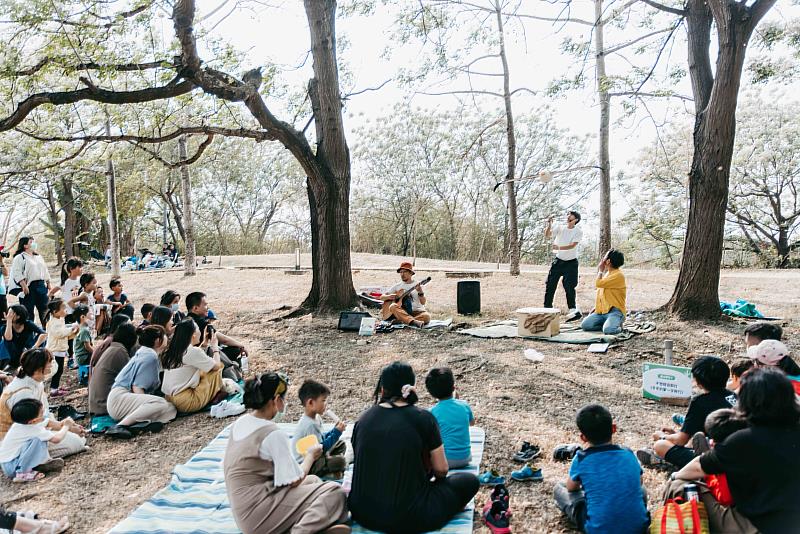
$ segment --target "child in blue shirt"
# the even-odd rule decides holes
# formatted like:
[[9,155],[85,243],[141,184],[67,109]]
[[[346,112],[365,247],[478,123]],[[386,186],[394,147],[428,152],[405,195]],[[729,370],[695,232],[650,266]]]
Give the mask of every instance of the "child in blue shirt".
[[590,534],[613,532],[617,534],[643,534],[647,530],[650,520],[646,507],[646,497],[641,486],[641,467],[632,451],[613,444],[612,436],[617,430],[610,413],[603,405],[591,404],[579,409],[576,418],[581,440],[588,446],[577,453],[573,460],[566,483],[557,483],[555,490],[556,504],[581,531]]
[[426,377],[425,384],[429,393],[439,401],[430,411],[437,420],[449,468],[454,469],[466,467],[471,461],[470,433],[468,428],[474,424],[474,416],[468,404],[461,400],[454,398],[454,377],[450,368],[440,367],[431,370]]

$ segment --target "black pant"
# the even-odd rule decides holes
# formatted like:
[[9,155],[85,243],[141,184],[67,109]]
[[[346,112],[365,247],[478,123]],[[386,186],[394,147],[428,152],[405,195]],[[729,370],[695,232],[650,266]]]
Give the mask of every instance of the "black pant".
[[51,380],[51,389],[58,389],[60,385],[60,380],[62,376],[65,365],[65,356],[55,356],[54,358],[58,367],[56,372]]
[[121,313],[129,317],[132,322],[134,318],[134,307],[130,303],[118,308],[118,309],[111,314],[114,316]]
[[578,259],[565,261],[555,258],[552,263],[546,281],[546,289],[544,301],[544,307],[549,308],[553,308],[553,300],[559,279],[563,277],[562,284],[566,294],[568,308],[572,309],[576,308],[576,293],[575,289],[578,283]]
[[46,326],[47,312],[47,308],[49,300],[47,287],[44,281],[40,280],[36,280],[29,283],[29,294],[20,299],[20,303],[25,307],[29,315],[29,320],[34,321],[34,311],[38,311],[40,322],[43,328]]
[[3,321],[5,320],[5,316],[8,310],[7,301],[7,295],[5,294],[0,294],[0,317]]
[[369,529],[392,533],[396,532],[409,533],[426,532],[438,530],[448,523],[456,514],[460,513],[479,490],[479,483],[477,477],[470,473],[454,473],[446,478],[430,484],[418,497],[412,504],[406,513],[397,518],[389,518],[372,510],[360,510],[355,517],[360,524]]
[[13,531],[16,521],[17,514],[13,512],[8,512],[4,509],[0,507],[0,528],[8,530]]

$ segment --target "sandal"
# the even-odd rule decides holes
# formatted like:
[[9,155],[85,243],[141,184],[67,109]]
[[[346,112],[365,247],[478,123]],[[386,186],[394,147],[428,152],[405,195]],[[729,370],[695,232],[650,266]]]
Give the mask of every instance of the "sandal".
[[35,529],[30,531],[30,534],[61,534],[69,530],[70,526],[69,519],[65,516],[58,521],[50,520],[40,520],[41,524]]
[[13,480],[14,483],[24,483],[37,481],[42,479],[45,477],[44,473],[33,471],[29,471],[25,472],[18,472]]

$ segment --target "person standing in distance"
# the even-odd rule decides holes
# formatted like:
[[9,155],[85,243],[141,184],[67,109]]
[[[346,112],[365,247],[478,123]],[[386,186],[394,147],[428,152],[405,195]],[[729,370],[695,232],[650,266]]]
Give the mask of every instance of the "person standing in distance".
[[545,228],[545,239],[553,239],[552,249],[555,254],[547,276],[544,303],[544,307],[553,308],[553,300],[559,280],[563,278],[562,283],[566,296],[569,311],[564,321],[571,321],[579,319],[582,315],[576,304],[576,289],[578,282],[578,272],[579,266],[577,256],[577,246],[582,238],[582,232],[577,226],[581,219],[581,215],[575,211],[568,211],[565,226],[560,225],[552,226],[553,217],[548,218]]

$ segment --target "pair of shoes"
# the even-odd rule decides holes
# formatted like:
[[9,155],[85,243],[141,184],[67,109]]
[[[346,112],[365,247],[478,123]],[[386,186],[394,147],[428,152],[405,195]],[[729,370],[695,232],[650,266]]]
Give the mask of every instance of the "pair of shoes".
[[32,470],[25,472],[17,472],[13,480],[13,483],[21,483],[32,482],[40,480],[46,477],[43,473]]
[[64,458],[52,458],[46,462],[35,467],[34,469],[39,472],[43,473],[56,472],[62,470],[65,464]]
[[710,446],[709,442],[707,438],[703,432],[697,432],[692,436],[691,441],[691,447],[694,451],[696,455],[700,455],[710,450]]
[[521,463],[528,462],[540,456],[541,455],[541,451],[539,447],[524,440],[520,451],[514,454],[513,460]]
[[500,500],[491,501],[484,510],[483,521],[493,534],[510,534],[510,518],[508,510]]
[[73,406],[65,404],[57,407],[57,413],[58,421],[69,417],[76,421],[83,419],[87,416],[86,412],[80,412],[76,410]]
[[144,421],[133,424],[127,427],[129,431],[136,435],[146,432],[157,433],[164,429],[164,423],[156,421]]
[[542,481],[544,477],[541,468],[533,468],[529,465],[525,465],[522,469],[513,471],[511,475],[511,478],[516,481]]
[[557,461],[568,461],[572,459],[581,448],[580,444],[562,444],[557,446],[554,450],[553,455],[553,459]]
[[573,308],[568,310],[568,312],[565,317],[564,322],[569,322],[577,320],[581,318],[582,314],[579,309],[575,308]]
[[505,484],[506,480],[505,477],[500,476],[496,470],[492,469],[493,470],[488,470],[480,475],[479,475],[478,479],[481,485],[492,485]]
[[110,427],[104,432],[105,436],[115,439],[120,439],[127,440],[131,439],[135,436],[128,427],[121,425],[117,424]]
[[678,413],[674,413],[671,418],[674,424],[679,426],[683,426],[685,420],[685,416],[682,414]]
[[636,456],[642,466],[657,468],[664,468],[672,466],[668,462],[656,455],[654,451],[648,448],[649,449],[640,449],[636,451]]
[[245,411],[244,405],[239,403],[235,403],[225,400],[210,407],[210,416],[217,418],[224,418],[239,415]]

